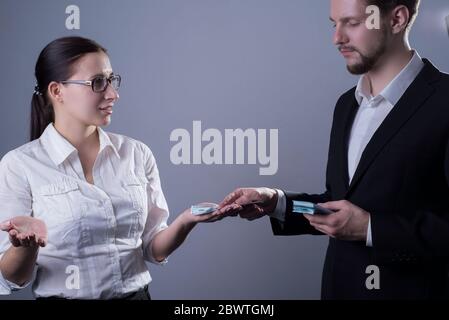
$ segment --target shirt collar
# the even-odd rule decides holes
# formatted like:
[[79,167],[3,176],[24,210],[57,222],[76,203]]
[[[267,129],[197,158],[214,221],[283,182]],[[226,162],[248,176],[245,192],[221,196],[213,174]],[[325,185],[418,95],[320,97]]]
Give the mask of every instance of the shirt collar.
[[109,147],[110,147],[118,158],[120,159],[120,156],[116,146],[114,144],[111,140],[109,136],[101,127],[97,127],[98,134],[99,134],[100,145],[99,154],[104,148]]
[[[424,66],[424,64],[419,54],[415,50],[412,58],[407,65],[382,91],[379,95],[380,96],[389,102],[392,106],[396,105],[407,89],[415,79],[420,72]],[[361,104],[363,99],[368,99],[369,101],[371,97],[369,85],[367,81],[365,75],[364,75],[359,79],[355,93],[355,97],[359,105]]]
[[[50,123],[46,128],[40,138],[41,143],[46,150],[49,156],[54,163],[58,166],[62,163],[72,154],[78,150],[54,128],[53,123]],[[97,127],[100,142],[100,146],[99,153],[106,147],[110,147],[115,153],[119,159],[120,157],[116,147],[112,142],[109,136],[99,127]]]
[[41,143],[46,150],[49,156],[53,162],[57,165],[59,165],[73,153],[77,151],[75,147],[71,144],[54,128],[53,123],[50,123],[46,128],[40,138]]

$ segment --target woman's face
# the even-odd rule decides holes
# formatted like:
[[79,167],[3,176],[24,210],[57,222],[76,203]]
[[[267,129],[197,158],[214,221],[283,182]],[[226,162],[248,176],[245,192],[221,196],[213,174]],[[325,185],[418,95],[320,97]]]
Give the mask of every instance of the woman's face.
[[[62,105],[55,112],[61,112],[63,117],[67,120],[80,122],[84,125],[105,126],[111,122],[112,109],[115,102],[119,97],[118,92],[109,84],[104,92],[94,92],[91,86],[76,84],[64,84],[59,88],[61,89]],[[112,68],[108,56],[102,52],[96,53],[88,53],[75,62],[73,69],[75,73],[68,80],[93,80],[95,77],[102,76],[110,77],[112,73]]]

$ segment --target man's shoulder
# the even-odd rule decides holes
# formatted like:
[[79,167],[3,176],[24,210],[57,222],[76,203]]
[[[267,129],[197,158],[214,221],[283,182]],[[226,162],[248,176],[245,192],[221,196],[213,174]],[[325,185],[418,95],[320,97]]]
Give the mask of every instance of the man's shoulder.
[[355,92],[357,87],[355,86],[345,92],[339,97],[338,102],[346,101],[351,99],[354,98],[355,100]]
[[425,65],[424,68],[423,73],[431,84],[436,84],[436,87],[442,89],[445,94],[449,94],[449,73],[446,72],[441,70],[436,66],[429,60],[425,58],[424,57],[423,61]]
[[356,101],[355,96],[356,86],[353,87],[345,92],[338,98],[335,108],[335,112],[339,111],[337,110],[339,109],[344,108],[353,103]]
[[[446,88],[446,91],[449,87],[449,73],[441,71],[440,72],[440,81],[442,85],[442,86]],[[449,95],[449,90],[447,92]]]

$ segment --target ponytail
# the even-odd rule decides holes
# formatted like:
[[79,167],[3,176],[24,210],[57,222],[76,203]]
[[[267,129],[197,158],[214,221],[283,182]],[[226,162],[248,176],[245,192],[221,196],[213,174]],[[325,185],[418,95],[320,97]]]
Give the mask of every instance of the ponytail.
[[52,104],[46,101],[47,100],[44,95],[37,90],[36,90],[32,97],[31,104],[30,134],[30,141],[37,139],[41,136],[45,129],[50,123],[54,122],[54,112]]

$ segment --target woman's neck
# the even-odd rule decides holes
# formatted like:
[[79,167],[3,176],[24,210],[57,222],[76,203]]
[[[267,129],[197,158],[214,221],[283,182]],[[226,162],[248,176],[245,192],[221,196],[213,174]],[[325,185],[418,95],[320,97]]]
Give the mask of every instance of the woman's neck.
[[70,123],[66,123],[62,124],[55,120],[54,126],[57,131],[67,140],[79,151],[86,150],[99,145],[99,139],[98,134],[97,127],[93,125],[88,126]]

